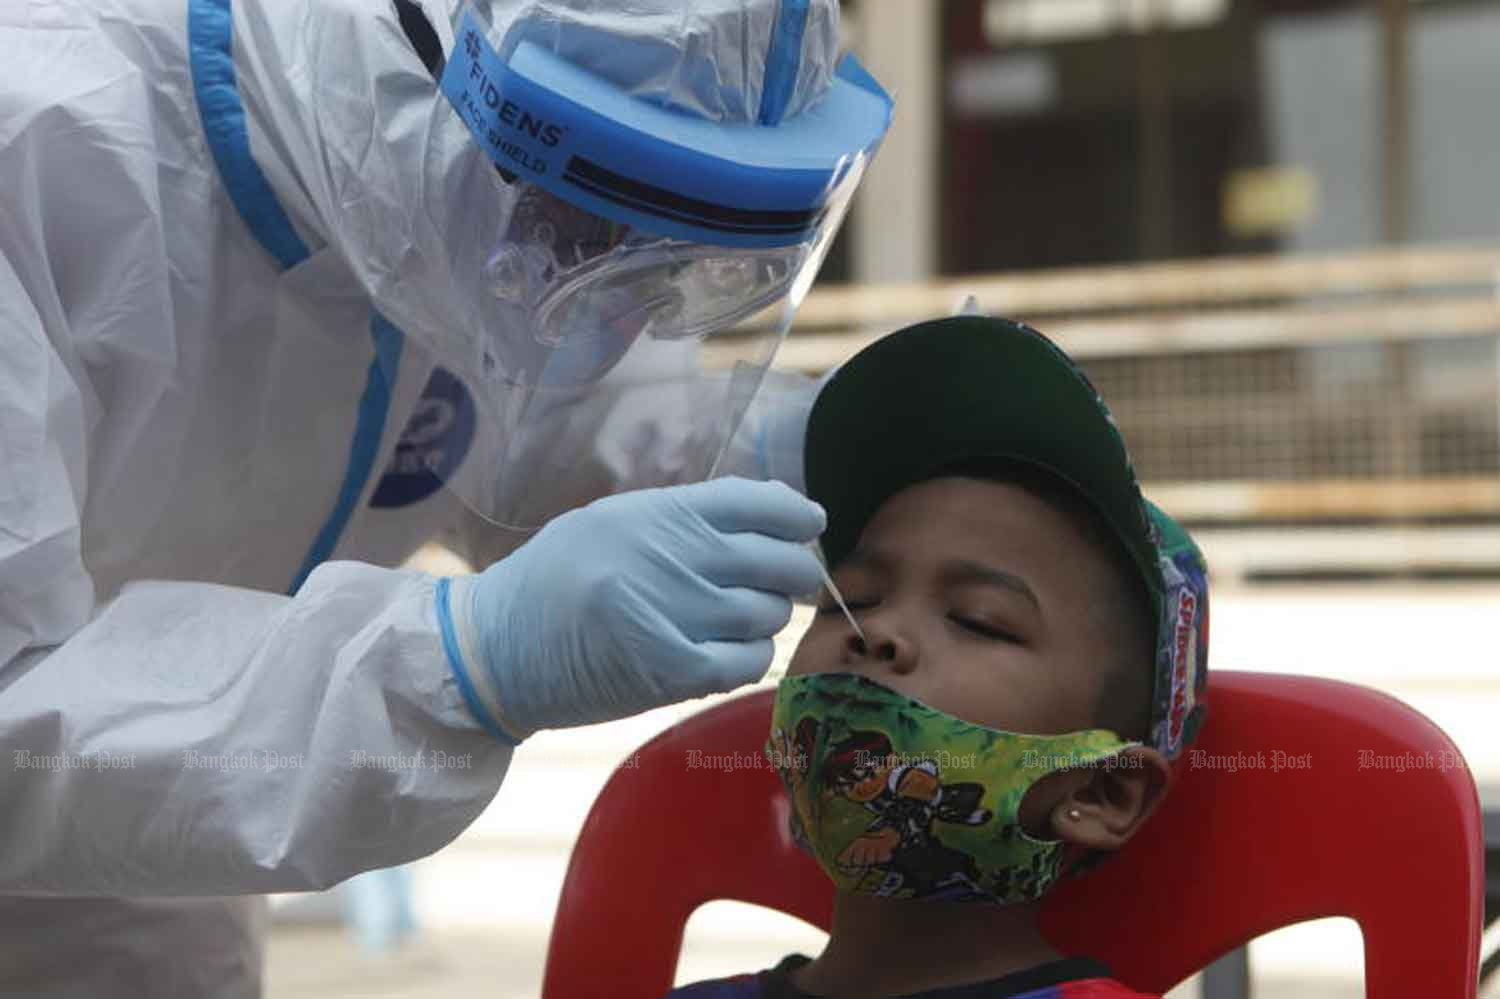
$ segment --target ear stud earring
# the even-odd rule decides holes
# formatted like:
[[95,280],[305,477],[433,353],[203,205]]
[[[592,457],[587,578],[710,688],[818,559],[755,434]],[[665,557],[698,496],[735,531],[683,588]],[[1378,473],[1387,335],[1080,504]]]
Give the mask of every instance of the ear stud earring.
[[1079,809],[1075,808],[1071,808],[1066,812],[1066,817],[1071,821],[1079,821],[1082,817]]

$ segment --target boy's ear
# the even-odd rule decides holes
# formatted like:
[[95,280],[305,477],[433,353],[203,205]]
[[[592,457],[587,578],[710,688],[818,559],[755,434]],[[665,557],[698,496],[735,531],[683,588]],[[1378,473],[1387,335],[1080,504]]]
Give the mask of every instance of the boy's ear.
[[1171,770],[1166,758],[1155,749],[1138,746],[1124,750],[1106,764],[1090,768],[1086,773],[1086,779],[1077,781],[1054,804],[1049,816],[1055,837],[1073,845],[1094,850],[1111,851],[1120,849],[1135,833],[1161,802],[1171,781]]

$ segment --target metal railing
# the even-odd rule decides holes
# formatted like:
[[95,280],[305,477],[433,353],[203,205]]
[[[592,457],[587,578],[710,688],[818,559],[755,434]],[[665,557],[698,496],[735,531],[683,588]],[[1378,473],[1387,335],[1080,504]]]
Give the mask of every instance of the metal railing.
[[[1475,549],[1441,522],[1494,522],[1500,512],[1500,246],[1379,250],[1331,256],[1249,258],[952,278],[920,284],[821,288],[810,294],[777,358],[777,366],[818,375],[895,328],[950,313],[970,294],[984,312],[1024,320],[1045,332],[1078,360],[1117,416],[1148,494],[1183,520],[1203,526],[1313,524],[1405,528],[1407,533],[1371,542],[1391,565],[1500,567],[1494,547]],[[1305,550],[1320,567],[1344,540],[1326,535]]]

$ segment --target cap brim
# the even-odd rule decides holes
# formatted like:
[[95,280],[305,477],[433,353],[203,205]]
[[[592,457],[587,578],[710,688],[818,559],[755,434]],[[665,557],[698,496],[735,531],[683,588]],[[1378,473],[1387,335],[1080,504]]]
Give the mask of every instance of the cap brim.
[[1040,333],[1008,320],[979,316],[955,316],[908,327],[874,343],[845,364],[820,392],[810,415],[805,445],[807,494],[826,508],[829,522],[821,543],[830,565],[852,552],[865,525],[888,498],[958,462],[988,457],[1031,462],[1068,482],[1097,510],[1136,562],[1155,599],[1160,594],[1160,577],[1145,507],[1121,437],[1100,397],[1068,357]]

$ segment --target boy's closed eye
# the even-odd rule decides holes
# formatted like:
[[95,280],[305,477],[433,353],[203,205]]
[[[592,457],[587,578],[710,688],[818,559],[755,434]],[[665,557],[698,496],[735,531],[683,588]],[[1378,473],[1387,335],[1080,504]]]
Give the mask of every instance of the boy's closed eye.
[[1041,626],[1040,611],[1028,587],[1024,592],[985,581],[955,586],[949,596],[950,608],[948,615],[950,621],[972,635],[986,639],[1025,645],[1035,638]]
[[[947,620],[976,639],[1004,642],[1024,646],[1027,642],[1023,629],[1013,624],[1003,615],[960,606],[946,611]],[[856,614],[876,609],[881,602],[878,596],[870,595],[852,597],[845,593],[845,602],[850,612]],[[823,592],[815,609],[818,616],[842,616],[842,609],[829,593]]]
[[999,641],[1019,645],[1026,645],[1026,640],[1017,629],[984,616],[955,612],[949,614],[949,620],[971,635],[989,641]]

